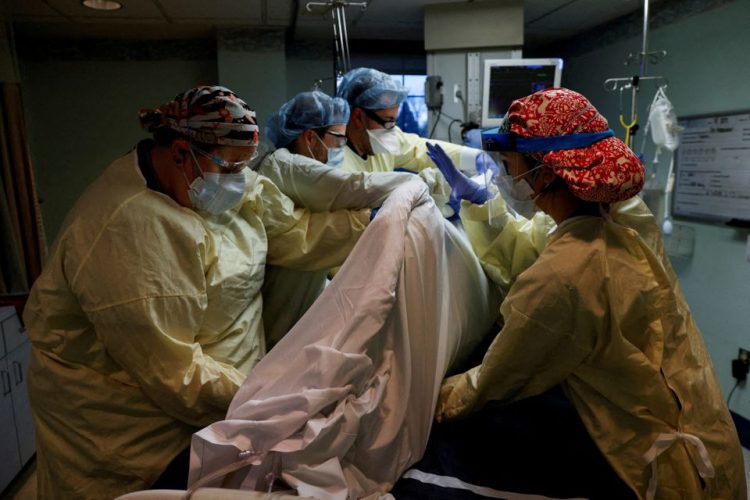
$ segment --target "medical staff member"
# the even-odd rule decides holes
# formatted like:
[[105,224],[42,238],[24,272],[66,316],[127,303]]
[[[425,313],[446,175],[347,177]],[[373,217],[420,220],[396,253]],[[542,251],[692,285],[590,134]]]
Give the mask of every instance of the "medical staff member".
[[[385,172],[400,168],[416,172],[435,167],[427,155],[426,140],[415,134],[405,133],[396,126],[400,104],[407,98],[408,90],[398,83],[389,75],[370,68],[356,68],[345,74],[338,87],[337,96],[346,100],[351,108],[351,114],[346,129],[348,147],[344,150],[345,154],[343,168],[350,171]],[[482,171],[486,159],[480,150],[442,141],[431,141],[440,145],[461,170],[471,173],[476,173],[478,166]]]
[[[271,116],[264,132],[276,148],[261,161],[258,172],[273,181],[283,193],[293,200],[295,205],[316,212],[380,207],[390,192],[403,183],[414,179],[411,174],[394,172],[371,173],[367,172],[349,172],[340,168],[344,158],[345,132],[349,116],[349,106],[345,100],[331,97],[320,91],[301,92],[285,103]],[[304,272],[269,266],[263,286],[265,332],[269,347],[279,341],[305,312],[325,287],[327,271]]]
[[[507,404],[538,395],[560,385],[595,443],[614,471],[639,498],[746,498],[743,459],[738,438],[703,341],[666,255],[657,222],[637,194],[644,183],[644,167],[623,142],[614,137],[605,119],[582,94],[560,88],[541,91],[513,102],[500,132],[483,134],[485,147],[503,153],[508,176],[503,179],[513,199],[529,201],[556,220],[557,227],[538,259],[517,277],[500,309],[505,323],[479,366],[444,380],[436,412],[438,422],[468,417],[490,401]],[[466,181],[438,147],[431,152],[441,170],[458,185]],[[578,446],[564,433],[538,453],[554,453],[555,447]],[[487,240],[478,241],[467,231],[479,253],[488,253]]]
[[[37,436],[37,470],[39,498],[112,498],[130,491],[152,487],[181,487],[161,474],[189,445],[192,432],[224,417],[231,399],[265,349],[261,319],[262,303],[260,291],[266,262],[307,270],[324,269],[341,263],[369,222],[370,210],[314,214],[296,207],[270,180],[245,168],[256,152],[258,133],[254,112],[230,90],[218,86],[192,88],[154,110],[141,111],[141,125],[154,135],[108,167],[86,190],[68,216],[42,274],[33,287],[24,317],[33,346],[29,374],[29,389]],[[187,459],[179,472],[186,483]]]
[[[450,189],[427,155],[426,140],[418,135],[404,132],[396,125],[400,104],[406,99],[408,91],[389,75],[370,68],[356,68],[345,74],[338,87],[337,96],[347,100],[352,110],[346,129],[347,140],[343,168],[353,172],[389,172],[397,169],[416,173],[430,186],[430,194],[444,215],[453,220],[460,205],[451,194]],[[487,156],[480,150],[442,141],[430,141],[440,145],[461,170],[471,175],[497,168]]]
[[301,92],[283,105],[269,120],[265,133],[277,149],[262,160],[258,172],[271,179],[282,191],[299,205],[315,211],[328,211],[346,208],[378,208],[390,192],[402,183],[414,179],[409,174],[389,172],[376,174],[361,172],[351,172],[341,168],[345,162],[346,128],[350,113],[349,106],[345,100],[331,97],[320,91]]

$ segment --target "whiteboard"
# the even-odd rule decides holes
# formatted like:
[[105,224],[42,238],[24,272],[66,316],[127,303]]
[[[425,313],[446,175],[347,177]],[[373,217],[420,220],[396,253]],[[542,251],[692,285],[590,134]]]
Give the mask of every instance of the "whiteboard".
[[675,179],[672,215],[715,222],[750,221],[750,112],[717,115],[681,118],[678,123],[684,127],[675,159]]

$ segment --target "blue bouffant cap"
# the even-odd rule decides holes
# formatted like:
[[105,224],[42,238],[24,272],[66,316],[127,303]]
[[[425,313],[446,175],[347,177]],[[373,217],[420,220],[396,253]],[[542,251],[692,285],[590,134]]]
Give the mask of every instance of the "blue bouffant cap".
[[349,105],[344,99],[331,97],[320,91],[311,91],[298,94],[281,106],[279,110],[271,116],[265,128],[266,135],[277,148],[284,147],[290,144],[306,130],[313,129],[326,128],[336,124],[347,124],[349,117]]
[[356,68],[345,74],[338,88],[337,96],[346,100],[351,106],[374,110],[390,108],[401,104],[407,98],[408,90],[398,83],[388,74],[369,68]]

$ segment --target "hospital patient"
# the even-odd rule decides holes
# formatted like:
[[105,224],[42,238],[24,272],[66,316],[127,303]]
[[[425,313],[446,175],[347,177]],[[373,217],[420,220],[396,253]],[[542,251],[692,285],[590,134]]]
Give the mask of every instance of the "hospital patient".
[[[558,224],[538,259],[512,283],[501,309],[504,325],[479,365],[444,381],[435,416],[440,423],[456,420],[454,429],[463,429],[464,439],[483,422],[496,422],[491,434],[482,434],[480,447],[496,449],[519,467],[532,471],[537,486],[548,480],[555,466],[540,469],[538,459],[565,456],[565,451],[585,446],[573,423],[545,441],[515,442],[513,435],[534,424],[516,419],[513,431],[502,427],[523,404],[559,386],[601,454],[620,481],[622,491],[612,482],[611,491],[598,497],[636,496],[640,498],[746,498],[743,458],[734,425],[724,401],[710,359],[665,251],[656,220],[637,195],[644,182],[644,167],[623,142],[613,136],[606,120],[584,96],[566,89],[548,89],[514,101],[499,132],[484,132],[484,148],[502,153],[508,174],[500,177],[501,192],[512,202],[547,212]],[[430,154],[453,185],[460,186],[464,200],[484,188],[472,187],[438,146]],[[577,483],[579,493],[602,478],[594,461],[556,464],[577,475],[564,480]],[[462,217],[477,219],[504,213],[507,204],[497,197],[479,206],[463,201]],[[467,231],[480,257],[507,250],[493,246],[492,227],[487,224],[485,233]],[[540,404],[534,423],[556,427],[556,413]]]
[[[379,208],[390,192],[413,177],[407,173],[389,172],[375,173],[346,171],[340,168],[344,155],[343,151],[346,141],[345,130],[349,115],[349,106],[343,99],[331,97],[320,91],[301,92],[284,104],[271,116],[264,132],[277,149],[262,159],[258,172],[273,181],[281,191],[292,199],[296,206],[307,208],[315,213],[342,209]],[[263,286],[265,335],[270,348],[292,327],[317,297],[325,286],[327,271],[304,272],[269,265]]]
[[[156,109],[141,111],[141,124],[154,138],[141,141],[131,152],[113,162],[86,190],[67,217],[45,269],[33,287],[24,317],[33,345],[29,375],[29,389],[37,436],[37,469],[39,498],[111,498],[126,492],[156,486],[185,488],[189,440],[195,430],[223,418],[234,394],[265,351],[260,290],[266,263],[306,270],[324,269],[341,264],[369,222],[370,210],[313,213],[296,207],[270,180],[245,168],[256,152],[258,133],[254,112],[230,90],[222,87],[197,87],[180,94]],[[181,477],[170,483],[170,460]]]

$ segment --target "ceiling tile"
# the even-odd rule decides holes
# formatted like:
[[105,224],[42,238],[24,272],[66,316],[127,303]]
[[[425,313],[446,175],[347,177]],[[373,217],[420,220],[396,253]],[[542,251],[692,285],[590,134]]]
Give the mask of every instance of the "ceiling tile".
[[263,0],[266,2],[267,16],[270,21],[282,21],[287,25],[292,15],[293,4],[292,0]]
[[261,21],[261,10],[262,0],[159,0],[169,18],[176,21],[203,19],[210,21],[253,21],[257,23]]
[[[45,0],[48,5],[58,11],[63,15],[68,17],[100,19],[106,21],[106,20],[122,18],[139,19],[156,19],[163,20],[163,16],[152,0],[119,0],[123,4],[123,8],[112,11],[105,11],[93,9],[83,6],[80,0]],[[44,3],[37,0],[29,3]]]
[[40,1],[18,0],[11,0],[10,7],[11,5],[11,12],[16,16],[59,16],[59,13],[46,4]]
[[[154,32],[154,23],[162,22],[165,27],[185,26],[185,32],[206,32],[214,27],[255,26],[288,26],[292,17],[296,15],[297,39],[332,37],[332,21],[330,12],[323,15],[307,13],[305,9],[308,0],[297,0],[298,13],[292,12],[295,0],[121,0],[125,8],[110,12],[92,10],[82,6],[79,0],[0,0],[10,3],[14,23],[23,23],[33,33],[33,24],[61,24],[55,29],[64,37],[66,28],[70,30],[70,36],[79,36],[82,31],[107,33],[106,28],[94,28],[97,24],[130,26],[137,33],[136,23],[143,23],[145,32]],[[549,43],[564,39],[633,12],[642,10],[643,0],[525,0],[524,9],[526,41],[533,43]],[[421,40],[423,36],[424,5],[454,3],[459,0],[368,0],[368,8],[364,11],[358,6],[347,7],[346,13],[349,38]],[[472,0],[489,2],[500,0]],[[651,0],[652,5],[661,0]]]

